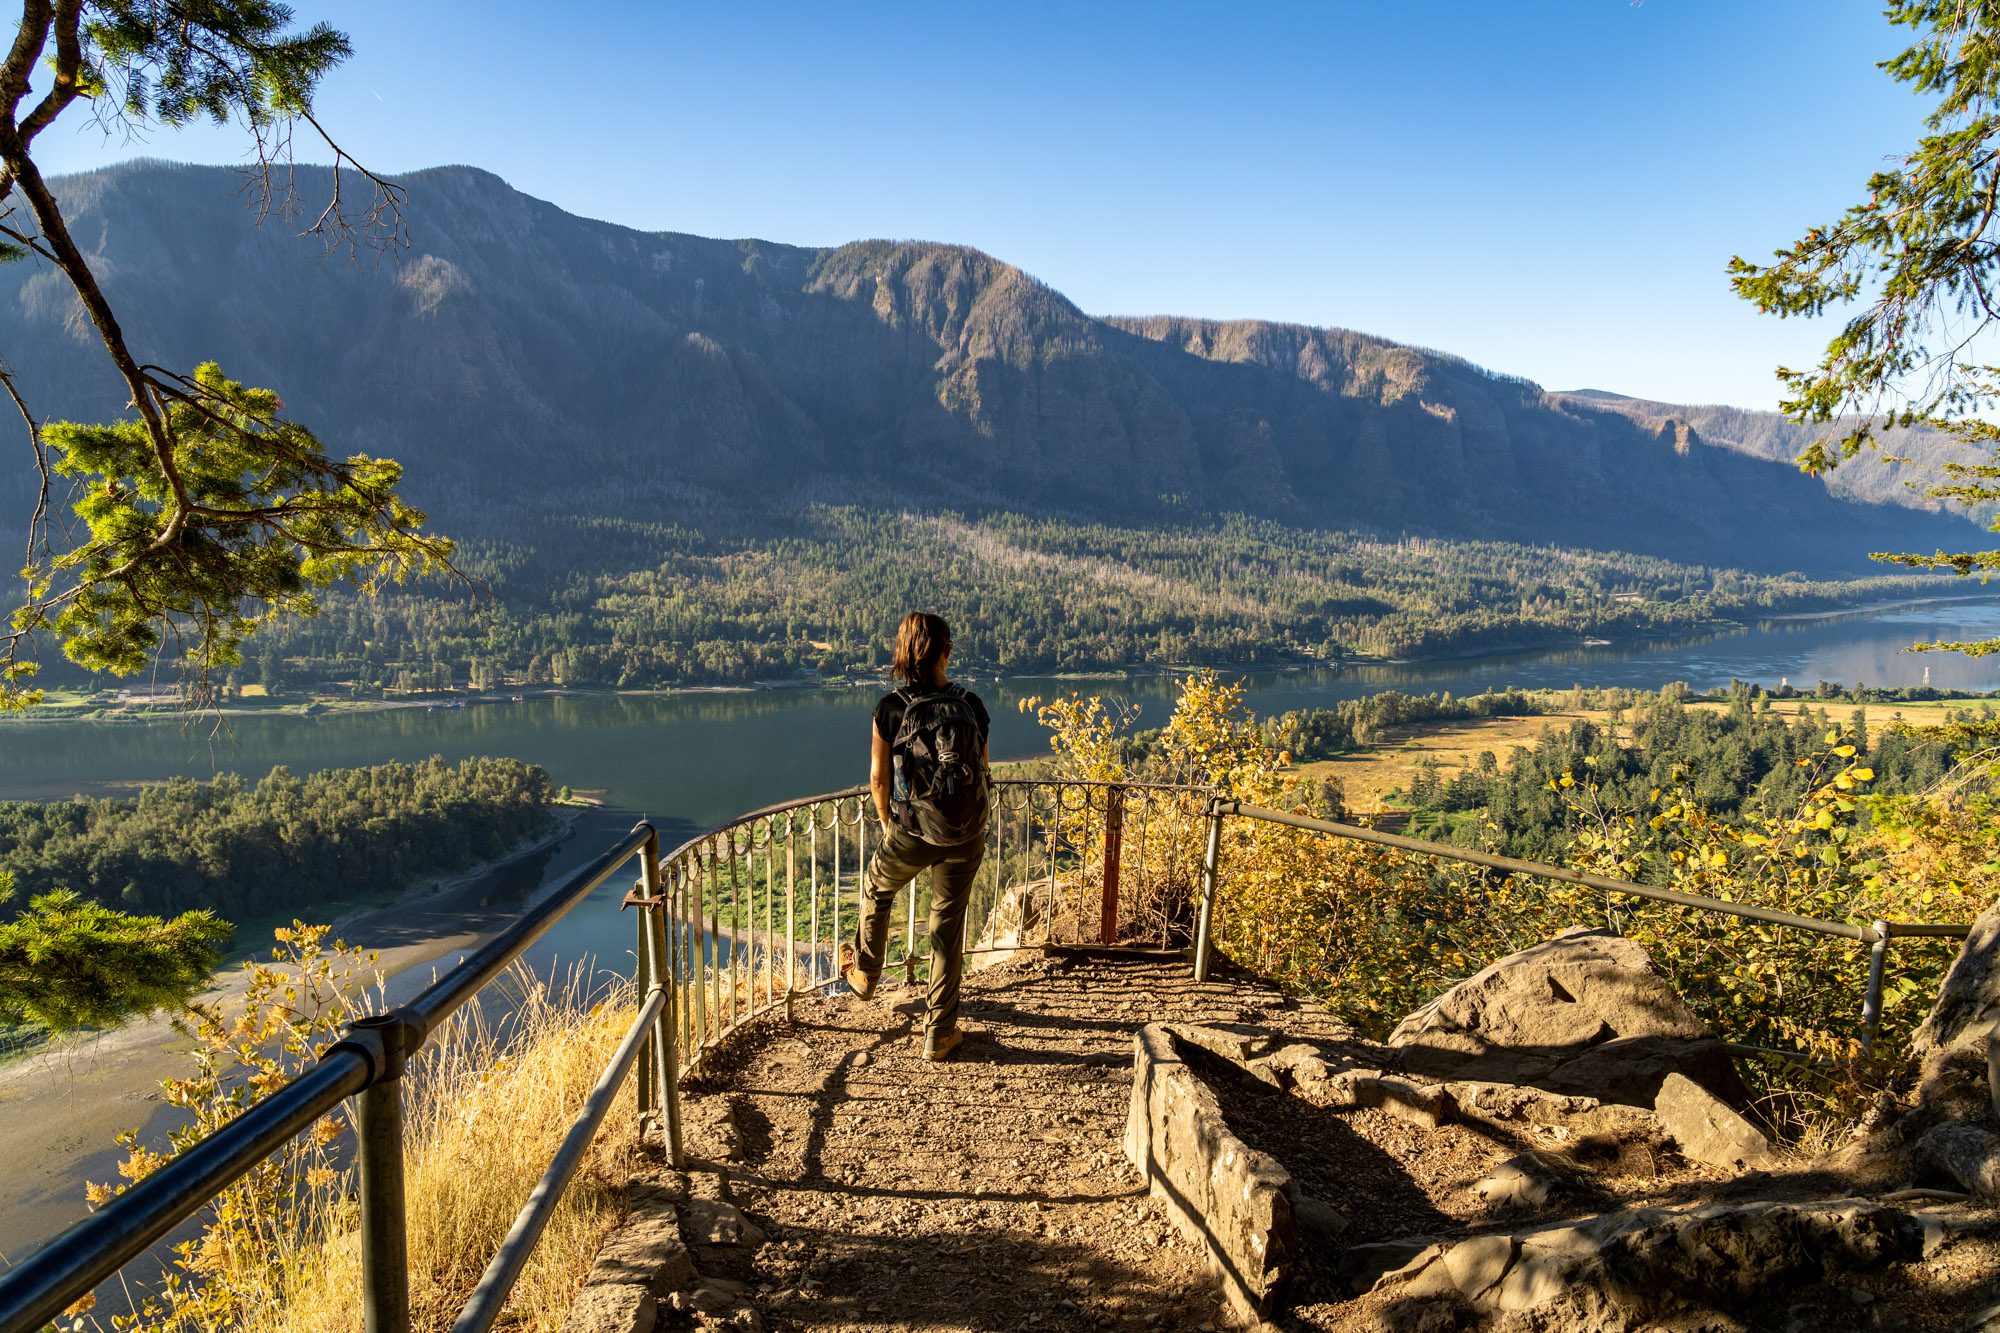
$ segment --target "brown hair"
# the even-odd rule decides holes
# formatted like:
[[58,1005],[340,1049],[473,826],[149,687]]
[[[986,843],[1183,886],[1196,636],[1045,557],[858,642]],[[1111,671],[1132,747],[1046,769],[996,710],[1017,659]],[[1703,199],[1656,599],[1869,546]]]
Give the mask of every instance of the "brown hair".
[[926,612],[911,612],[901,621],[895,640],[892,663],[893,674],[908,684],[928,684],[937,678],[939,665],[952,646],[950,627],[940,616]]

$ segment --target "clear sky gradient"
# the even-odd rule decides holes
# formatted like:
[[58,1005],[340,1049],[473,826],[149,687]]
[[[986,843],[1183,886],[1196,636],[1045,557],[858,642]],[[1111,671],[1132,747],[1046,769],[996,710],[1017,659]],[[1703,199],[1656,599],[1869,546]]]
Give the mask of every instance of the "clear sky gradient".
[[[639,228],[820,245],[882,236],[968,243],[1022,267],[1094,313],[1253,317],[1346,327],[1446,350],[1554,388],[1595,387],[1672,401],[1775,407],[1774,365],[1810,363],[1832,328],[1763,317],[1730,293],[1723,270],[1731,254],[1765,255],[1859,198],[1866,175],[1913,142],[1926,105],[1874,68],[1905,41],[1864,0],[1453,0],[1238,4],[537,4],[448,1],[336,8],[299,1],[298,12],[348,30],[357,52],[324,86],[317,110],[354,155],[381,171],[470,162],[570,211]],[[229,164],[243,158],[243,134],[202,129],[129,142],[66,121],[40,141],[45,170],[71,171],[139,155]]]

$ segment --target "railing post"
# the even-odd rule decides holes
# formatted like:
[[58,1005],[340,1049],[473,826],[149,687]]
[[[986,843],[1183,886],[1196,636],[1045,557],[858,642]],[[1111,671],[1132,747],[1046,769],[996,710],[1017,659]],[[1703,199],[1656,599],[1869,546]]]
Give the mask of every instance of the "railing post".
[[1887,953],[1891,936],[1891,927],[1887,921],[1878,919],[1872,923],[1875,936],[1871,949],[1869,975],[1862,1016],[1863,1028],[1861,1043],[1864,1054],[1871,1051],[1879,1029],[1882,1004],[1882,994]]
[[1100,945],[1113,946],[1117,938],[1124,801],[1124,789],[1115,785],[1107,788],[1103,848],[1104,859],[1100,919]]
[[1195,982],[1206,981],[1210,963],[1212,920],[1217,881],[1223,811],[1223,802],[1219,796],[1211,796],[1207,812],[1208,825],[1194,953],[1193,973]]
[[650,835],[641,852],[642,891],[650,905],[641,914],[648,943],[642,954],[646,964],[645,985],[648,993],[656,989],[663,991],[664,999],[653,1020],[649,1041],[653,1059],[640,1065],[642,1083],[652,1083],[653,1102],[663,1110],[665,1142],[671,1164],[677,1170],[686,1168],[678,1087],[678,1062],[673,1015],[679,996],[678,968],[667,947],[664,894],[659,855],[659,839],[656,831]]
[[[652,954],[653,940],[649,920],[653,909],[642,908],[637,915],[633,990],[642,1003],[656,968]],[[650,1031],[641,1046],[637,1062],[641,1074],[636,1091],[637,1111],[642,1135],[645,1123],[659,1111],[656,1096],[657,1083],[649,1076],[657,1059],[653,1038]],[[634,889],[642,896],[648,896],[643,876]]]
[[411,1024],[399,1013],[365,1017],[354,1024],[366,1046],[380,1045],[374,1079],[358,1097],[358,1154],[362,1255],[362,1298],[365,1333],[407,1333],[410,1328],[407,1238],[403,1160],[404,1121],[400,1077],[406,1062]]
[[796,927],[797,860],[796,854],[796,811],[786,815],[786,909],[785,932],[786,967],[785,994],[786,1018],[788,1023],[795,1020],[794,1002],[798,986],[798,957]]

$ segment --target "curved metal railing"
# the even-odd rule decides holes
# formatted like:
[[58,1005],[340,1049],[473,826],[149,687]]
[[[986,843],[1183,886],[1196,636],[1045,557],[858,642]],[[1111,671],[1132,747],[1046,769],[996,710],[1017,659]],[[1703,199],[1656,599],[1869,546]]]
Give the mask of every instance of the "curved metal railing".
[[[692,1067],[725,1035],[762,1014],[789,1007],[797,996],[838,985],[840,944],[851,939],[864,907],[866,868],[883,837],[868,788],[858,787],[767,806],[682,843],[662,861],[666,947],[682,1003],[674,1021],[685,1067]],[[966,953],[976,960],[1022,948],[1063,944],[1132,949],[1172,949],[1186,946],[1200,879],[1200,854],[1212,794],[1208,789],[1167,784],[1002,779],[994,782],[982,861],[964,923]],[[928,879],[906,892],[900,924],[892,929],[886,965],[914,984],[933,964],[928,937]]]

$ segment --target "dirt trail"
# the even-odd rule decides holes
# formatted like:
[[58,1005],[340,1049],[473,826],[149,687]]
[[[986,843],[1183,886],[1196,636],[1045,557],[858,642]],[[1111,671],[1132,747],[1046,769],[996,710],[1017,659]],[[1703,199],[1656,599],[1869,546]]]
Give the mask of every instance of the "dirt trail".
[[[681,1224],[701,1276],[722,1281],[730,1308],[753,1307],[759,1320],[709,1319],[663,1310],[660,1329],[724,1326],[795,1330],[1197,1330],[1226,1327],[1217,1283],[1126,1161],[1122,1143],[1131,1096],[1133,1033],[1146,1022],[1254,1026],[1365,1064],[1372,1050],[1332,1016],[1235,970],[1196,986],[1184,962],[1054,953],[1029,957],[967,978],[962,1011],[970,1036],[953,1061],[933,1066],[918,1058],[922,990],[887,983],[872,1002],[848,997],[798,1000],[792,1023],[777,1015],[737,1033],[686,1085],[690,1178],[661,1180],[671,1196],[733,1203],[752,1234],[718,1235],[684,1212]],[[1585,1155],[1568,1127],[1469,1119],[1428,1128],[1376,1109],[1323,1107],[1255,1082],[1231,1067],[1207,1075],[1236,1131],[1289,1166],[1301,1191],[1336,1206],[1348,1221],[1337,1238],[1307,1242],[1283,1327],[1345,1333],[1401,1326],[1397,1291],[1354,1296],[1338,1261],[1349,1246],[1422,1234],[1449,1238],[1524,1225],[1523,1218],[1489,1209],[1478,1186],[1504,1160],[1529,1148],[1576,1159],[1535,1223],[1645,1206],[1879,1194],[1886,1184],[1830,1175],[1809,1161],[1737,1177],[1683,1159],[1667,1142],[1640,1133]],[[1983,1232],[1925,1262],[1776,1289],[1759,1309],[1771,1328],[1956,1328],[1967,1309],[1989,1304],[1994,1244]]]
[[962,1012],[969,1039],[952,1061],[935,1066],[918,1059],[922,991],[887,983],[870,1002],[847,997],[800,1002],[795,1023],[769,1022],[745,1033],[690,1085],[689,1152],[712,1161],[727,1156],[727,1190],[768,1235],[743,1279],[769,1328],[780,1329],[1196,1329],[1220,1325],[1218,1293],[1195,1252],[1152,1201],[1121,1150],[1131,1088],[1132,1035],[1145,1021],[1264,1022],[1281,1009],[1286,1030],[1338,1039],[1337,1024],[1241,977],[1196,987],[1182,962],[1055,956],[1025,960],[967,978]]

